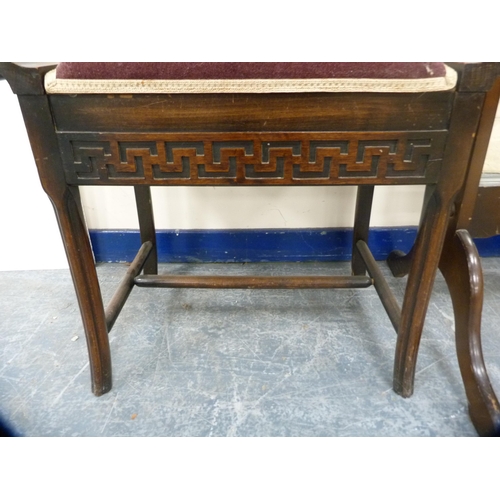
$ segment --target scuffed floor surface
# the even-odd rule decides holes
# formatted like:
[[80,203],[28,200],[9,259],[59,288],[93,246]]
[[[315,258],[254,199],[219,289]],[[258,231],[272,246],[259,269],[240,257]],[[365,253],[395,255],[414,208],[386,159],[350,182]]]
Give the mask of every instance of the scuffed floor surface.
[[[391,390],[395,334],[373,287],[365,290],[186,290],[134,289],[110,335],[114,374],[113,391],[99,398],[92,396],[85,341],[69,271],[0,272],[0,414],[20,435],[31,436],[476,436],[467,413],[467,405],[455,355],[452,307],[442,276],[438,275],[421,344],[414,395],[407,400],[398,396]],[[483,260],[486,288],[483,327],[483,349],[492,384],[500,395],[500,333],[498,329],[500,306],[500,259]],[[161,272],[249,273],[262,274],[338,273],[349,274],[348,263],[325,264],[256,264],[220,266],[163,265]],[[107,264],[98,267],[104,298],[108,301],[125,270],[125,265]],[[401,300],[406,280],[388,279],[397,296]]]

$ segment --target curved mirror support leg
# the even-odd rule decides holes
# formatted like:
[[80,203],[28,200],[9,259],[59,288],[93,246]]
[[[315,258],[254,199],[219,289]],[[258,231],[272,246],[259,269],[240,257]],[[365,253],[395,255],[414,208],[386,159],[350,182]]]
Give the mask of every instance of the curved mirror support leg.
[[500,435],[500,405],[492,387],[487,373],[482,352],[481,341],[481,318],[483,302],[483,278],[481,265],[477,249],[468,231],[464,230],[459,230],[447,238],[440,264],[440,269],[446,281],[452,298],[455,320],[457,357],[469,405],[470,417],[478,433],[483,436]]

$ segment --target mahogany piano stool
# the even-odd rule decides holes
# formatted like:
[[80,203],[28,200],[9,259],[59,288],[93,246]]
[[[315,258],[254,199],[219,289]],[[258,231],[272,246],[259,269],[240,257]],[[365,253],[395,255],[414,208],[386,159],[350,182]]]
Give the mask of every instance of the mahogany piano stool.
[[[0,73],[18,96],[41,182],[55,209],[81,311],[90,361],[92,390],[98,397],[112,388],[111,356],[108,334],[133,287],[256,288],[359,288],[374,286],[397,333],[393,379],[394,391],[404,397],[412,396],[419,343],[437,269],[441,270],[449,287],[455,315],[457,353],[472,421],[480,435],[500,434],[500,406],[488,378],[481,350],[480,331],[483,288],[480,259],[467,229],[470,192],[477,192],[479,170],[484,160],[500,91],[500,67],[499,63],[147,63],[60,63],[57,67],[0,63]],[[158,275],[156,241],[150,186],[277,186],[357,185],[351,276],[198,276]],[[134,186],[142,245],[109,304],[104,307],[78,189],[84,186]],[[374,185],[426,185],[419,235],[407,256],[396,250],[387,259],[394,276],[408,276],[405,294],[400,306],[367,246]]]

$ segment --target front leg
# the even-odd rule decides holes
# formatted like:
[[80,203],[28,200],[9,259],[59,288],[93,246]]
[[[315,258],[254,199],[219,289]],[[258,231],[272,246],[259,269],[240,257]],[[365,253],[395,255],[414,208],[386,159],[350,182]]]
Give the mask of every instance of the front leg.
[[110,348],[104,308],[93,255],[86,227],[84,223],[79,196],[78,189],[68,187],[61,197],[50,197],[55,209],[80,308],[87,344],[91,374],[92,390],[97,397],[111,390],[112,380]]
[[451,199],[443,199],[442,195],[436,191],[434,195],[429,202],[423,224],[420,229],[413,250],[413,254],[403,303],[396,347],[393,384],[394,391],[404,397],[409,397],[413,394],[415,372],[419,345],[429,302],[448,224],[451,205]]

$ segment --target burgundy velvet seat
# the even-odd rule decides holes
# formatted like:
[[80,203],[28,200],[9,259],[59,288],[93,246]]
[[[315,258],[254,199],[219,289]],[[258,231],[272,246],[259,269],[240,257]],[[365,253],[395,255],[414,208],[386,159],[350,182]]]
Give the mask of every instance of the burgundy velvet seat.
[[48,93],[101,93],[116,92],[147,93],[152,92],[159,93],[284,92],[417,92],[450,90],[456,85],[456,72],[442,63],[336,63],[292,62],[288,63],[224,62],[179,63],[175,62],[153,63],[62,63],[47,75],[46,88]]

